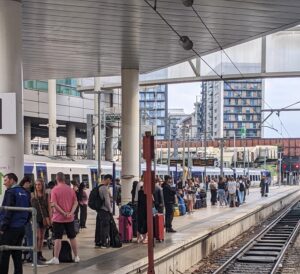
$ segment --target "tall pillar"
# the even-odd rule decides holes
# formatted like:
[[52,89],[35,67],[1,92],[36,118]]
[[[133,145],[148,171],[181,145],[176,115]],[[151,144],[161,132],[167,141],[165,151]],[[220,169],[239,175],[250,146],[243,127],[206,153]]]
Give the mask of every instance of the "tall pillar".
[[105,160],[108,161],[113,161],[113,127],[106,127],[106,132],[105,149]]
[[48,109],[49,120],[48,124],[49,136],[49,156],[56,156],[57,152],[57,134],[56,113],[56,80],[54,79],[50,79],[52,80],[48,80],[48,105],[49,111]]
[[131,199],[131,193],[132,185],[133,181],[139,180],[139,69],[122,69],[122,119],[121,117],[122,125],[121,133],[122,139],[122,186],[122,204],[128,203]]
[[[23,83],[22,74],[22,43],[21,36],[22,12],[21,1],[14,1],[0,0],[0,84],[0,93],[16,93],[16,134],[0,134],[0,173],[4,174],[10,172],[14,172],[18,177],[21,180],[24,175],[24,159],[23,116],[23,96],[22,87]],[[4,189],[1,182],[1,175],[0,178],[0,199]],[[6,115],[10,115],[10,112],[5,112],[2,107],[3,120]]]
[[71,123],[70,122],[67,126],[67,156],[75,156],[76,150],[76,129],[75,124]]
[[31,154],[31,119],[27,117],[27,118],[24,119],[24,154],[28,154],[27,155]]

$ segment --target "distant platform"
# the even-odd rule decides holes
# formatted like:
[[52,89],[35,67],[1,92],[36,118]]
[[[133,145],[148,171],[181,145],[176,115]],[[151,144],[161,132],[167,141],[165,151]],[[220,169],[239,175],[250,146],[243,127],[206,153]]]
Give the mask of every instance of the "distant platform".
[[[155,244],[155,253],[156,273],[162,274],[167,273],[181,273],[224,244],[253,225],[259,220],[263,219],[273,212],[277,211],[285,205],[300,196],[299,186],[283,186],[279,187],[271,187],[270,192],[268,197],[261,197],[260,192],[258,188],[250,189],[250,195],[246,197],[246,203],[237,208],[232,208],[208,205],[207,208],[197,210],[192,214],[174,218],[173,227],[179,232],[172,234],[168,233],[164,242]],[[125,244],[119,249],[95,249],[94,244],[95,222],[95,213],[90,211],[88,216],[87,229],[83,230],[78,236],[79,255],[81,259],[80,264],[62,264],[54,266],[42,267],[38,269],[38,273],[72,274],[87,273],[93,274],[130,273],[144,273],[147,266],[147,246],[142,244],[133,243]],[[24,265],[24,274],[32,273],[32,269],[31,265]],[[43,254],[47,259],[52,257],[52,250],[44,250]]]

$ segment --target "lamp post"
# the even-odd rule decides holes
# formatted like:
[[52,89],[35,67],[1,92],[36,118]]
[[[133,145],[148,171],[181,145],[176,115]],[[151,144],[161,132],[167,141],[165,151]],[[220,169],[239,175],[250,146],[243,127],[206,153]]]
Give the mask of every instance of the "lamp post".
[[220,141],[220,176],[223,177],[223,173],[224,173],[223,171],[224,161],[223,157],[224,159],[223,155],[224,143],[224,138],[221,138]]
[[97,109],[98,125],[95,126],[98,126],[98,151],[97,155],[98,161],[98,176],[101,177],[101,159],[102,155],[101,150],[101,95],[102,93],[106,94],[110,94],[114,92],[113,91],[112,89],[107,89],[103,90],[87,91],[83,91],[80,93],[85,94],[91,94],[98,95],[97,98]]
[[168,176],[170,173],[170,154],[171,138],[171,117],[168,117]]

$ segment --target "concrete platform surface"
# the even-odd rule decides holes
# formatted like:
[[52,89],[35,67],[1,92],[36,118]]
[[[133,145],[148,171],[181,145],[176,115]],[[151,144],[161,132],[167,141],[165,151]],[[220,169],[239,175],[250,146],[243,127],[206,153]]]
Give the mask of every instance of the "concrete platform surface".
[[[272,187],[268,197],[261,197],[260,192],[258,188],[250,189],[250,195],[246,197],[246,203],[237,208],[232,208],[208,205],[207,208],[197,210],[192,214],[174,218],[173,226],[178,232],[172,234],[168,233],[164,242],[155,244],[155,259],[172,252],[177,248],[181,248],[195,239],[200,237],[204,237],[221,226],[229,224],[250,213],[273,202],[300,190],[299,186],[282,186],[280,187]],[[78,236],[79,255],[82,261],[77,264],[73,263],[69,264],[63,263],[59,265],[39,267],[37,272],[41,274],[47,273],[64,274],[70,273],[74,274],[81,273],[99,273],[103,274],[108,273],[125,273],[133,269],[135,263],[147,262],[147,245],[134,243],[124,244],[122,248],[116,249],[111,248],[107,249],[94,249],[95,213],[89,210],[87,225],[87,229],[82,230]],[[44,248],[43,255],[49,260],[52,256],[52,251]],[[28,264],[24,264],[24,274],[32,273],[32,267]],[[13,273],[13,267],[11,263],[10,273]],[[189,259],[193,261],[193,253]]]

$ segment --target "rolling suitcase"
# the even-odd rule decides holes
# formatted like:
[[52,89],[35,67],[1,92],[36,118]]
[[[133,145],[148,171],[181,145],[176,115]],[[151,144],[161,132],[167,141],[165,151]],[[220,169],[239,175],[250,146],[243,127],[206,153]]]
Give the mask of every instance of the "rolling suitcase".
[[156,240],[160,242],[164,241],[164,215],[159,213],[155,215],[154,216],[154,236]]
[[119,219],[119,229],[120,237],[122,242],[131,242],[133,237],[132,221],[132,217],[130,216],[128,217],[124,216],[120,216]]
[[195,202],[194,209],[200,209],[201,207],[201,199],[199,194],[196,194],[196,198]]

